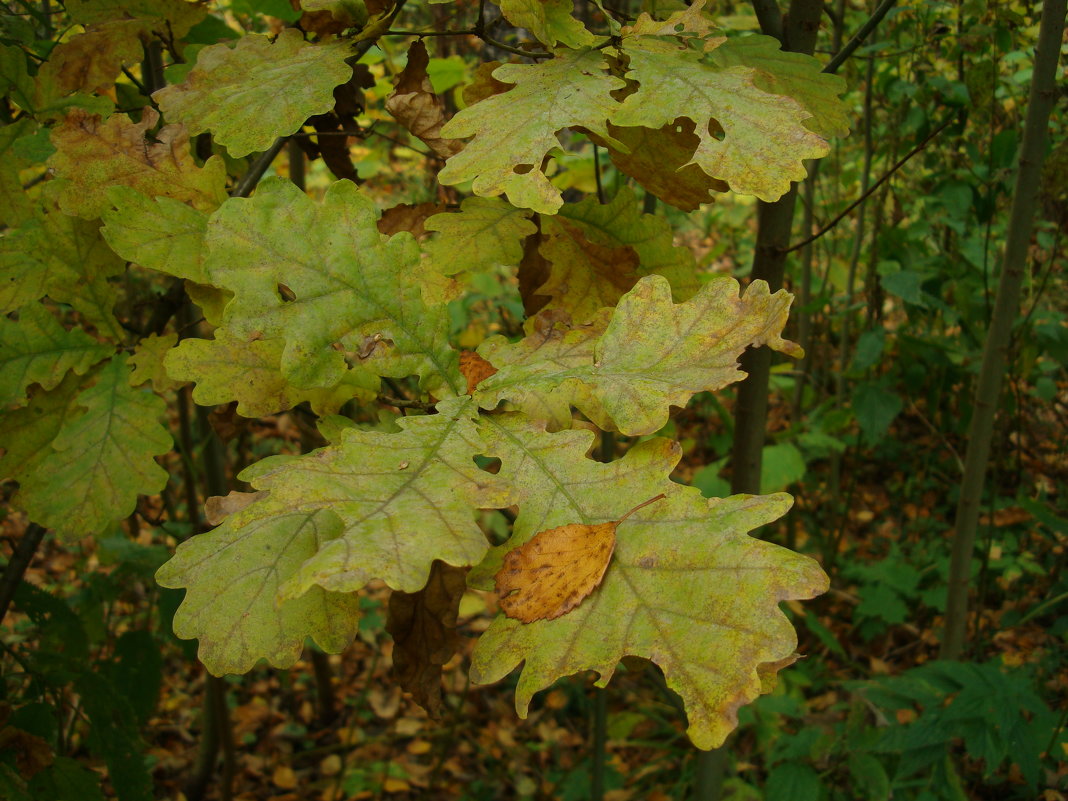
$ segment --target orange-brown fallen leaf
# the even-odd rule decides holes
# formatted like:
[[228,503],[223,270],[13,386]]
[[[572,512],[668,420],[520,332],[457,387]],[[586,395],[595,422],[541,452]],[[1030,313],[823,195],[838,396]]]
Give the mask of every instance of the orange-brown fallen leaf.
[[570,524],[541,531],[526,543],[505,555],[503,565],[495,577],[502,611],[508,616],[524,623],[558,618],[575,608],[600,585],[614,551],[618,526],[636,511],[667,496],[660,494],[630,510],[618,520],[595,524]]

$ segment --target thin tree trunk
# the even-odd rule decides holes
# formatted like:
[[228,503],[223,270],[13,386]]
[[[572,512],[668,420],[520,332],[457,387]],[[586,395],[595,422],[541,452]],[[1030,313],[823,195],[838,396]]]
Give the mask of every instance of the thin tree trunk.
[[[814,257],[814,243],[809,243],[800,252],[801,277],[795,314],[797,322],[798,341],[805,353],[804,357],[798,365],[798,374],[795,382],[791,416],[792,425],[800,423],[804,412],[803,396],[813,365],[813,360],[809,352],[812,345],[812,322],[813,316],[809,307],[812,300],[812,273]],[[821,161],[815,160],[809,168],[809,175],[803,184],[804,203],[802,228],[804,237],[812,236],[814,224],[814,214],[815,192]]]
[[31,522],[26,528],[0,578],[0,622],[4,619],[16,592],[30,563],[33,559],[46,531],[44,527]]
[[[749,375],[739,386],[735,415],[735,429],[732,450],[732,493],[760,493],[761,457],[765,436],[771,352],[766,346],[745,353],[741,359],[742,369]],[[757,236],[751,278],[766,280],[773,291],[781,288],[797,196],[797,188],[794,184],[783,197],[774,203],[759,202]],[[775,3],[753,0],[763,32],[779,39],[784,50],[811,54],[814,50],[822,7],[820,0],[792,0],[788,13],[784,18]],[[719,801],[723,796],[723,785],[727,772],[727,744],[717,749],[701,752],[697,755],[694,798],[698,801]]]
[[1030,93],[1001,274],[977,383],[956,517],[948,586],[944,633],[940,653],[942,659],[960,659],[963,653],[967,634],[968,596],[973,549],[1000,392],[1006,366],[1013,323],[1018,316],[1020,297],[1048,132],[1048,124],[1056,93],[1056,69],[1065,22],[1066,0],[1046,0],[1043,9]]

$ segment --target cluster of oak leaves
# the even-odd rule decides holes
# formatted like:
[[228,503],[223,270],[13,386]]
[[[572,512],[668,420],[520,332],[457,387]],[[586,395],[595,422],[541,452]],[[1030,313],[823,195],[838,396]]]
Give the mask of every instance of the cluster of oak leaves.
[[[451,656],[459,598],[467,587],[498,590],[503,611],[476,643],[472,680],[494,682],[524,662],[515,701],[522,716],[533,694],[562,676],[593,669],[603,687],[624,655],[653,660],[685,703],[693,742],[714,748],[734,726],[736,708],[757,696],[794,657],[795,636],[778,603],[823,592],[826,579],[815,561],[746,535],[786,513],[786,494],[711,499],[668,479],[682,452],[678,443],[656,436],[673,406],[740,379],[736,358],[746,347],[764,345],[796,356],[798,348],[781,337],[791,297],[754,281],[742,296],[734,279],[698,277],[691,253],[675,246],[666,221],[642,212],[628,188],[608,203],[565,203],[543,170],[562,130],[580,131],[607,150],[616,166],[662,200],[690,210],[726,188],[775,200],[847,127],[840,82],[807,57],[783,52],[767,36],[723,37],[697,2],[662,22],[647,16],[597,37],[569,14],[570,4],[501,3],[502,14],[540,39],[546,51],[535,63],[483,64],[464,93],[466,107],[448,121],[426,78],[426,50],[417,42],[386,106],[395,119],[447,160],[437,179],[473,192],[458,208],[402,206],[382,212],[351,182],[338,180],[318,203],[284,179],[266,179],[250,198],[227,198],[224,159],[193,160],[189,137],[205,131],[234,158],[262,151],[334,106],[334,88],[353,79],[353,41],[323,31],[313,43],[295,28],[202,48],[182,80],[153,94],[161,113],[146,107],[138,122],[100,105],[107,84],[71,86],[64,66],[94,47],[106,55],[167,25],[173,48],[206,10],[180,0],[147,0],[136,5],[71,0],[66,8],[86,29],[59,46],[34,76],[4,48],[9,98],[26,113],[3,131],[2,146],[47,131],[51,180],[0,208],[10,231],[0,239],[0,338],[8,354],[0,364],[0,476],[20,483],[15,502],[32,520],[70,538],[101,532],[168,481],[154,457],[172,450],[162,395],[189,381],[204,406],[236,402],[238,414],[254,418],[310,403],[328,445],[307,455],[267,457],[240,474],[257,491],[213,502],[222,524],[185,542],[157,576],[161,584],[188,590],[174,623],[178,636],[200,639],[200,658],[213,673],[245,672],[260,658],[283,668],[297,660],[307,636],[330,653],[346,648],[358,630],[358,590],[377,578],[394,590],[390,616],[401,679],[424,703],[435,703],[441,666]],[[447,305],[474,272],[516,268],[528,316],[521,340],[492,337],[463,357],[450,343]],[[135,338],[115,318],[119,276],[130,263],[172,277],[202,310],[211,339],[164,333]],[[360,426],[336,413],[345,402],[375,403],[381,378],[415,378],[428,412],[403,417],[390,431]],[[602,429],[638,439],[623,457],[605,464],[588,458],[596,434],[573,424],[573,408]],[[475,510],[517,509],[511,539],[491,548]],[[45,299],[72,307],[88,327],[66,330]],[[496,473],[479,468],[475,456],[500,460]]]

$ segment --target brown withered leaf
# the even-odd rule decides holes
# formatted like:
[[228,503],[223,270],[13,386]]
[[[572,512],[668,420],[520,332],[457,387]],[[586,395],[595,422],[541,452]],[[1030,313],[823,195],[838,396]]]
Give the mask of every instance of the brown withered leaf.
[[39,71],[39,83],[53,88],[62,95],[78,91],[89,93],[103,93],[111,89],[123,66],[137,63],[143,55],[142,38],[145,23],[140,20],[117,20],[99,25],[88,26],[84,33],[75,35],[55,47]]
[[429,217],[448,211],[445,205],[432,202],[425,202],[418,204],[399,204],[383,211],[377,226],[380,233],[391,236],[402,231],[408,231],[419,240],[427,234],[424,224]]
[[609,147],[609,152],[613,162],[621,171],[636,179],[640,185],[663,201],[685,211],[692,211],[702,204],[714,202],[716,192],[726,192],[729,188],[726,182],[709,176],[696,164],[690,163],[699,141],[693,120],[681,117],[659,129],[608,125],[610,134],[630,149],[626,155]]
[[513,88],[513,84],[505,83],[494,78],[492,74],[503,63],[498,61],[491,61],[479,65],[473,73],[472,82],[464,87],[462,91],[462,96],[465,104],[469,106],[494,95],[502,93]]
[[462,140],[442,138],[440,132],[446,121],[444,107],[439,97],[434,93],[427,71],[429,57],[425,46],[421,40],[417,40],[409,47],[407,64],[398,77],[395,90],[385,101],[386,110],[403,126],[427,145],[437,155],[445,160],[464,148]]
[[460,357],[459,370],[467,381],[467,394],[473,394],[479,383],[497,372],[496,368],[488,361],[475,352],[466,350],[461,352]]
[[661,494],[636,506],[617,520],[598,524],[570,524],[541,531],[523,545],[505,554],[502,567],[496,574],[496,590],[500,596],[500,607],[506,616],[525,623],[559,618],[580,605],[601,583],[614,551],[618,526],[635,512],[667,496]]
[[66,179],[59,195],[59,204],[64,213],[85,218],[98,218],[109,205],[106,190],[115,185],[129,186],[150,197],[165,196],[187,203],[202,211],[213,211],[226,197],[225,185],[226,171],[221,157],[213,156],[201,167],[197,166],[191,153],[188,134],[184,126],[176,124],[165,125],[154,133],[150,133],[159,119],[159,112],[146,106],[138,123],[133,123],[123,114],[117,113],[105,120],[77,109],[71,112],[52,130],[51,139],[57,150],[47,162],[60,179]]
[[220,525],[226,517],[245,508],[252,503],[267,495],[267,491],[247,492],[234,491],[225,496],[210,496],[205,502],[205,519],[208,524],[214,526]]
[[401,687],[412,694],[415,701],[433,717],[437,717],[442,707],[441,679],[442,669],[456,651],[460,638],[456,632],[459,604],[466,587],[465,579],[468,568],[454,567],[436,559],[432,564],[428,580],[424,588],[414,593],[395,591],[390,595],[386,628],[394,640],[393,663],[394,672]]
[[[549,280],[551,266],[541,251],[541,245],[545,238],[540,230],[524,240],[524,250],[517,274],[519,289],[527,317],[531,318],[545,307],[550,300],[548,296],[538,294],[539,288]],[[540,225],[540,216],[535,216],[535,222]]]
[[552,216],[544,220],[542,226],[543,239],[539,252],[549,264],[547,280],[535,291],[550,300],[540,308],[565,309],[574,321],[580,324],[590,321],[601,308],[614,306],[639,280],[639,256],[631,246],[610,247],[596,243],[587,238],[580,227]]

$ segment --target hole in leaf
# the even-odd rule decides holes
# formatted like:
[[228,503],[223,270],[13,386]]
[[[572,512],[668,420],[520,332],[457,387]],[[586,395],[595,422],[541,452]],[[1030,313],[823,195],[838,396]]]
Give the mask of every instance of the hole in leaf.
[[282,283],[279,283],[276,288],[278,295],[283,302],[292,302],[296,300],[296,295],[288,286]]
[[475,455],[473,460],[480,470],[493,474],[497,474],[501,467],[501,459],[494,457],[488,457],[480,455]]
[[708,126],[708,133],[718,141],[723,141],[725,138],[725,134],[724,130],[721,126],[715,119],[710,119]]
[[528,173],[534,169],[534,165],[526,164],[514,165],[513,172],[516,174],[523,175]]

